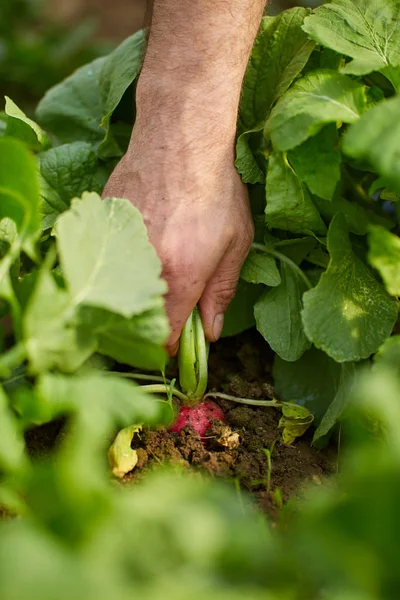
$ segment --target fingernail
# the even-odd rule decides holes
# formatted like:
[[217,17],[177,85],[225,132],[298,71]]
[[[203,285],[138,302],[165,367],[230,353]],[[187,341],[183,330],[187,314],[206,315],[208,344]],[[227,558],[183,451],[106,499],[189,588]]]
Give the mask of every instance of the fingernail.
[[213,335],[216,342],[219,338],[222,332],[224,321],[224,314],[220,313],[221,314],[217,314],[214,320],[213,327]]

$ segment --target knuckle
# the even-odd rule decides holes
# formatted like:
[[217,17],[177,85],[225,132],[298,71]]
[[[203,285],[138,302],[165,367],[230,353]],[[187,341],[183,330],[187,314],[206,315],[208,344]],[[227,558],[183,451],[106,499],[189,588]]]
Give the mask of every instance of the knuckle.
[[237,285],[237,280],[230,279],[228,280],[223,280],[216,283],[213,291],[213,295],[216,303],[220,306],[228,306],[235,294],[236,289]]

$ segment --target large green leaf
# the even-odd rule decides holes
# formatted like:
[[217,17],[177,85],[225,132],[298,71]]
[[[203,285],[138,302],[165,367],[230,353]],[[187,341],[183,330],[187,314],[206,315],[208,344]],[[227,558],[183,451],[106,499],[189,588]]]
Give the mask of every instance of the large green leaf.
[[24,312],[24,338],[31,370],[36,373],[55,368],[68,372],[74,371],[96,350],[130,365],[145,368],[161,369],[166,359],[162,346],[168,334],[168,323],[164,314],[162,296],[167,287],[160,277],[161,265],[148,239],[141,215],[127,200],[107,199],[103,201],[95,194],[84,194],[83,199],[76,199],[71,208],[60,216],[55,228],[65,287],[58,287],[46,263],[34,284]]
[[336,125],[332,124],[324,128],[314,136],[310,138],[288,153],[288,159],[300,180],[305,183],[311,192],[322,199],[331,200],[341,176],[340,169],[341,158],[339,150],[339,137]]
[[86,142],[74,142],[70,144],[62,145],[39,154],[39,159],[41,195],[42,228],[46,229],[53,226],[58,215],[68,209],[72,199],[80,196],[86,191],[101,193],[107,179],[107,172],[99,166],[98,159],[90,144]]
[[264,17],[261,29],[254,45],[244,80],[240,108],[241,131],[236,148],[237,153],[236,166],[244,181],[248,183],[264,182],[264,174],[253,153],[252,141],[258,138],[252,134],[262,131],[266,119],[273,105],[287,90],[306,64],[314,46],[314,42],[310,41],[301,29],[304,18],[309,12],[306,8],[294,8],[280,14],[276,17]]
[[343,214],[337,214],[332,221],[328,233],[328,248],[330,255],[330,263],[325,273],[323,273],[317,286],[303,295],[304,309],[302,315],[306,335],[315,344],[338,362],[357,361],[368,357],[375,352],[391,332],[397,317],[397,309],[396,302],[390,298],[368,268],[353,251],[348,235],[348,230]]
[[326,233],[326,228],[315,206],[307,189],[301,182],[283,154],[275,153],[270,156],[268,167],[266,190],[267,198],[266,211],[266,222],[269,227],[285,230],[294,233],[307,233],[311,231],[318,234]]
[[312,411],[318,424],[334,398],[340,382],[341,366],[322,352],[313,347],[295,362],[289,362],[282,360],[278,355],[275,359],[273,373],[275,388],[277,397],[284,401],[291,402],[304,405]]
[[154,249],[150,244],[141,214],[128,200],[109,198],[103,201],[97,194],[85,194],[81,200],[77,199],[71,204],[71,209],[60,216],[55,227],[63,274],[74,306],[83,305],[102,308],[129,318],[153,307],[160,297],[166,290],[166,284],[160,279],[161,265]]
[[255,305],[254,310],[257,328],[272,348],[282,359],[290,362],[298,360],[311,345],[304,333],[301,317],[302,301],[302,295],[307,288],[303,280],[299,278],[289,265],[282,263],[281,268],[281,282],[279,286],[264,293]]
[[334,71],[321,69],[310,73],[298,80],[278,102],[272,111],[265,128],[265,134],[270,137],[275,149],[283,151],[292,149],[299,145],[312,136],[318,133],[325,124],[338,122],[351,123],[355,122],[366,108],[365,87],[346,76]]
[[[62,144],[77,141],[89,142],[97,150],[104,140],[109,137],[109,121],[112,113],[121,99],[124,93],[135,79],[141,66],[145,43],[145,33],[140,31],[126,40],[107,57],[97,59],[91,63],[79,69],[64,81],[50,90],[39,104],[37,111],[37,119],[44,127],[52,132]],[[118,156],[120,152],[119,147],[111,141],[103,150],[103,154]]]
[[344,139],[343,148],[344,153],[369,165],[384,178],[387,186],[400,193],[400,163],[399,159],[400,147],[400,95],[380,103],[367,112],[359,121],[350,128]]
[[400,296],[400,238],[380,226],[373,226],[368,237],[369,241],[369,250],[368,259],[371,265],[378,270],[385,284],[387,291],[394,296]]
[[353,59],[344,67],[343,71],[351,74],[362,75],[388,67],[400,65],[400,31],[398,26],[400,18],[400,3],[396,0],[333,0],[318,8],[313,15],[306,18],[303,28],[315,41]]

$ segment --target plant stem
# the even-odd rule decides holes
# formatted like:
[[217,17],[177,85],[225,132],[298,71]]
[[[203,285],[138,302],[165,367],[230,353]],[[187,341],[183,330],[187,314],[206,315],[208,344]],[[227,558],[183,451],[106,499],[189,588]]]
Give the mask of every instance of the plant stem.
[[222,393],[216,392],[209,392],[203,397],[205,398],[210,397],[222,399],[242,404],[257,406],[262,407],[273,407],[280,408],[282,405],[282,403],[274,399],[270,400],[257,400],[245,398],[237,397]]
[[154,394],[164,394],[168,395],[172,390],[172,394],[187,404],[189,399],[185,394],[175,388],[171,388],[170,386],[163,384],[155,384],[151,385],[146,385],[140,386],[140,389],[147,393]]
[[304,282],[308,288],[308,289],[312,289],[313,287],[310,281],[306,275],[299,266],[295,263],[288,257],[282,253],[278,251],[269,248],[262,244],[257,243],[253,243],[251,247],[255,250],[263,252],[272,256],[285,263],[293,269],[296,273]]
[[130,373],[114,371],[104,371],[108,374],[116,375],[123,378],[158,382],[166,384],[171,384],[170,380],[160,376],[146,374],[136,373]]

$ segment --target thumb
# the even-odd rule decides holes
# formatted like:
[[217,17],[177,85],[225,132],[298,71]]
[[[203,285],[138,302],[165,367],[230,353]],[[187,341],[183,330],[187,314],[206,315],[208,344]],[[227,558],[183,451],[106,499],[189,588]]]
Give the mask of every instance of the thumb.
[[239,260],[237,254],[232,253],[228,253],[222,260],[213,276],[208,282],[199,301],[199,305],[206,337],[210,341],[217,341],[221,334],[224,321],[224,314],[234,296],[236,290],[242,264],[243,261]]

